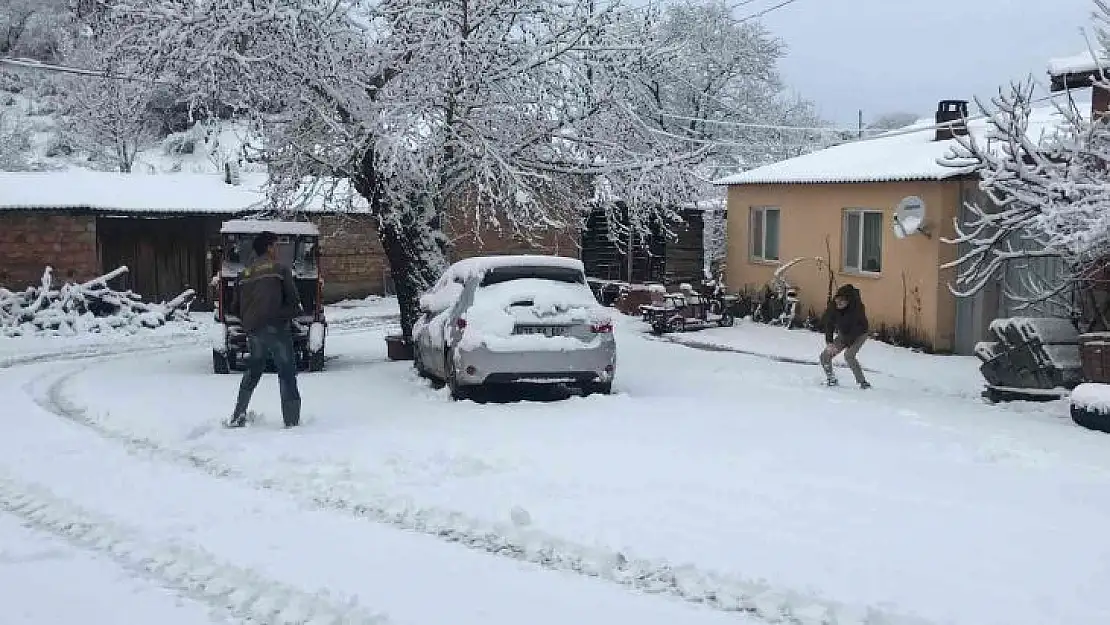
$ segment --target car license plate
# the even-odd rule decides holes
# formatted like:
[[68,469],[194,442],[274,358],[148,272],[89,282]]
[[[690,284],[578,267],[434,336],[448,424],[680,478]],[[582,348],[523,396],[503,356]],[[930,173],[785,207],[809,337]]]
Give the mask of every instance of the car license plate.
[[567,333],[567,326],[518,326],[514,329],[516,334],[540,335],[550,337],[563,336]]

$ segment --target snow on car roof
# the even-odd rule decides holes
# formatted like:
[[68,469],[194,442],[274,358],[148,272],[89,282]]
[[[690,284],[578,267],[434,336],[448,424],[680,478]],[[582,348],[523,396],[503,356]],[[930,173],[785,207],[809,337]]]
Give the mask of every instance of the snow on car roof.
[[448,269],[448,273],[461,278],[467,278],[483,274],[493,269],[505,267],[520,267],[525,266],[562,268],[577,271],[584,271],[584,266],[581,260],[576,258],[547,255],[538,255],[522,254],[520,255],[496,255],[472,257],[458,261]]
[[[973,167],[951,167],[937,162],[951,156],[952,150],[960,147],[954,139],[935,141],[935,121],[927,118],[905,128],[872,138],[846,143],[746,171],[714,181],[720,185],[850,183],[885,182],[919,180],[942,180],[972,173]],[[1029,118],[1028,135],[1033,141],[1038,141],[1064,120],[1052,103],[1034,108]],[[972,116],[968,121],[969,131],[981,145],[988,143],[988,122],[985,118]]]
[[320,236],[320,231],[314,224],[307,222],[298,222],[267,220],[231,220],[223,223],[220,230],[221,234],[256,234],[267,231],[280,235],[295,235]]

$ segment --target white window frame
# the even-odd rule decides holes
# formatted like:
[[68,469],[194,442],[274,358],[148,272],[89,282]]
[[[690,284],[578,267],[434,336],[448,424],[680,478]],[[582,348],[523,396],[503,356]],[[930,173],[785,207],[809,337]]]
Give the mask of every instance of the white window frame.
[[[864,239],[865,231],[864,227],[865,215],[874,214],[879,216],[881,223],[885,224],[885,213],[881,209],[851,208],[843,210],[842,223],[842,242],[841,269],[845,273],[876,276],[881,275],[884,263],[883,252],[883,228],[880,228],[879,241],[879,271],[868,271],[863,268],[864,259],[863,254],[865,248]],[[850,215],[857,215],[859,232],[856,252],[857,266],[850,266],[848,261],[849,219]]]
[[[751,206],[749,216],[749,259],[754,262],[771,263],[776,263],[780,261],[781,251],[782,213],[778,206]],[[766,216],[769,211],[774,211],[778,216],[778,229],[776,233],[777,239],[775,245],[777,251],[776,258],[768,258],[766,254],[767,246],[767,221]],[[760,243],[761,254],[756,255],[755,225],[757,217],[760,221],[762,239]]]

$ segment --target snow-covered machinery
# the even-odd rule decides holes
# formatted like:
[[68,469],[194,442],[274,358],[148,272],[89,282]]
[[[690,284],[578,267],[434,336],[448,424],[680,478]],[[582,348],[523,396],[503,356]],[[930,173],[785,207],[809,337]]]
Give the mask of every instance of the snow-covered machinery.
[[665,293],[660,304],[642,305],[640,309],[643,320],[648,323],[655,334],[701,329],[714,325],[725,327],[733,325],[735,321],[732,306],[734,299],[726,300],[722,291],[708,296],[697,292],[688,283],[683,283],[678,293]]
[[989,328],[997,341],[978,343],[975,349],[976,356],[983,362],[979,368],[987,383],[983,396],[992,402],[1016,399],[1035,400],[1053,400],[1068,396],[1069,389],[1075,388],[1082,380],[1079,355],[1078,332],[1070,319],[1014,317],[993,320]]
[[214,372],[223,374],[242,367],[248,354],[246,337],[239,318],[231,314],[228,307],[234,296],[233,290],[236,277],[255,258],[252,243],[256,234],[267,231],[277,235],[279,260],[291,268],[303,312],[292,324],[294,348],[299,369],[318,371],[324,368],[324,353],[327,324],[323,308],[322,293],[323,282],[319,273],[320,233],[314,224],[303,222],[256,220],[231,220],[221,226],[221,244],[208,253],[214,274],[211,285],[216,289],[215,324],[211,338]]

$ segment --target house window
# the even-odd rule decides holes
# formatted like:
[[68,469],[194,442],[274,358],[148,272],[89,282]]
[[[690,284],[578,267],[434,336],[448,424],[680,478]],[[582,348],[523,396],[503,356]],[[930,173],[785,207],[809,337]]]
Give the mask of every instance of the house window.
[[881,211],[851,209],[844,212],[843,255],[843,269],[848,272],[867,273],[880,273],[882,269],[882,245],[884,216]]
[[751,246],[750,255],[752,260],[765,261],[779,261],[779,209],[767,207],[752,207],[751,214],[750,242]]

